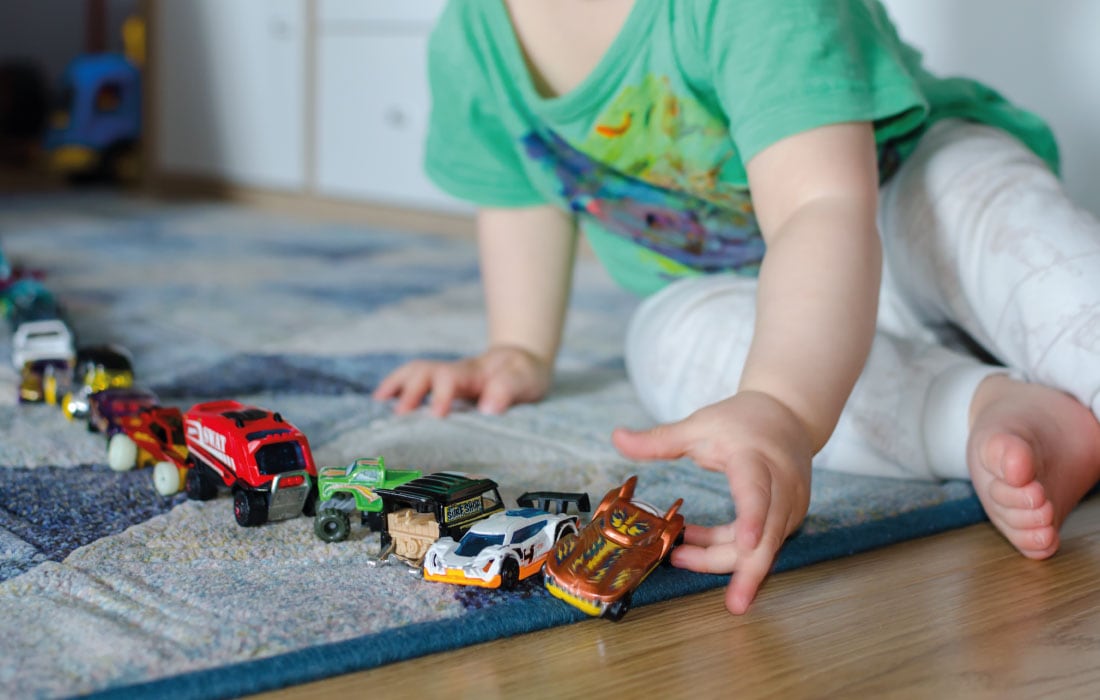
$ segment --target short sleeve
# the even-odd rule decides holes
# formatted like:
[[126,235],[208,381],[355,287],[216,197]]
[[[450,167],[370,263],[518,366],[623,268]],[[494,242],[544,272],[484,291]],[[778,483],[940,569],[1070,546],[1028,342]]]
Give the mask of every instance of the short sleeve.
[[492,90],[492,48],[476,9],[476,3],[462,0],[451,0],[434,28],[429,42],[428,59],[431,105],[424,165],[427,174],[441,189],[454,196],[480,206],[515,207],[541,204],[545,199],[531,184],[521,162],[517,137],[506,126],[500,106],[500,97]]
[[745,163],[762,150],[783,138],[821,126],[852,121],[873,121],[880,143],[919,129],[930,111],[917,77],[910,69],[911,58],[879,4],[873,0],[708,0],[697,5],[695,26],[717,98],[729,121],[730,133]]

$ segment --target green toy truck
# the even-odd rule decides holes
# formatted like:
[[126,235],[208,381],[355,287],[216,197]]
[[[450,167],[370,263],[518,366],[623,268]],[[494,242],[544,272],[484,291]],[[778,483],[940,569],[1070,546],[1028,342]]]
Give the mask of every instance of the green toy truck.
[[385,466],[383,457],[374,458],[359,458],[344,466],[326,466],[318,469],[319,494],[314,526],[315,535],[327,542],[338,542],[347,539],[350,532],[352,512],[360,513],[361,522],[372,530],[382,529],[383,500],[375,491],[382,488],[391,489],[421,476],[421,470],[388,470]]

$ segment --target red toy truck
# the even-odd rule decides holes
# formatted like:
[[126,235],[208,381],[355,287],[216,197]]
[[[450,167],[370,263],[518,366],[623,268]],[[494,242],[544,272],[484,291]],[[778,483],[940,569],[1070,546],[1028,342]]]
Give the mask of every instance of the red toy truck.
[[267,521],[291,518],[303,513],[312,516],[316,503],[316,470],[306,436],[277,413],[229,399],[197,404],[184,415],[185,438],[193,466],[186,474],[185,489],[191,499],[207,500],[215,496],[219,483],[229,487],[233,493],[235,518],[241,526],[257,526]]

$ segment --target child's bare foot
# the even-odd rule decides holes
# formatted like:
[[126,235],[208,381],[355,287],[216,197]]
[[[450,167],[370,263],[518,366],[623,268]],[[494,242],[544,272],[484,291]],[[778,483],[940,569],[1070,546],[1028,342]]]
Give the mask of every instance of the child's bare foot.
[[974,487],[989,519],[1025,557],[1043,559],[1055,554],[1059,545],[1059,530],[1067,515],[1100,478],[1100,425],[1087,408],[1070,396],[1049,387],[1017,381],[1005,375],[994,375],[982,382],[974,396],[970,411],[971,428],[968,449],[968,465]]

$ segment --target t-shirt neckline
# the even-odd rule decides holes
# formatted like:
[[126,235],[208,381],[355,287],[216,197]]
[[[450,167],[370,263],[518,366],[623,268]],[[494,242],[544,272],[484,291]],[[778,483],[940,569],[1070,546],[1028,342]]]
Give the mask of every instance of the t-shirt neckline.
[[605,86],[618,84],[630,64],[631,55],[639,46],[663,0],[636,0],[618,33],[590,73],[574,88],[560,95],[544,96],[537,90],[504,0],[491,3],[490,17],[492,29],[504,51],[504,57],[516,83],[520,86],[525,101],[544,117],[563,120],[577,118],[589,113],[607,98]]

